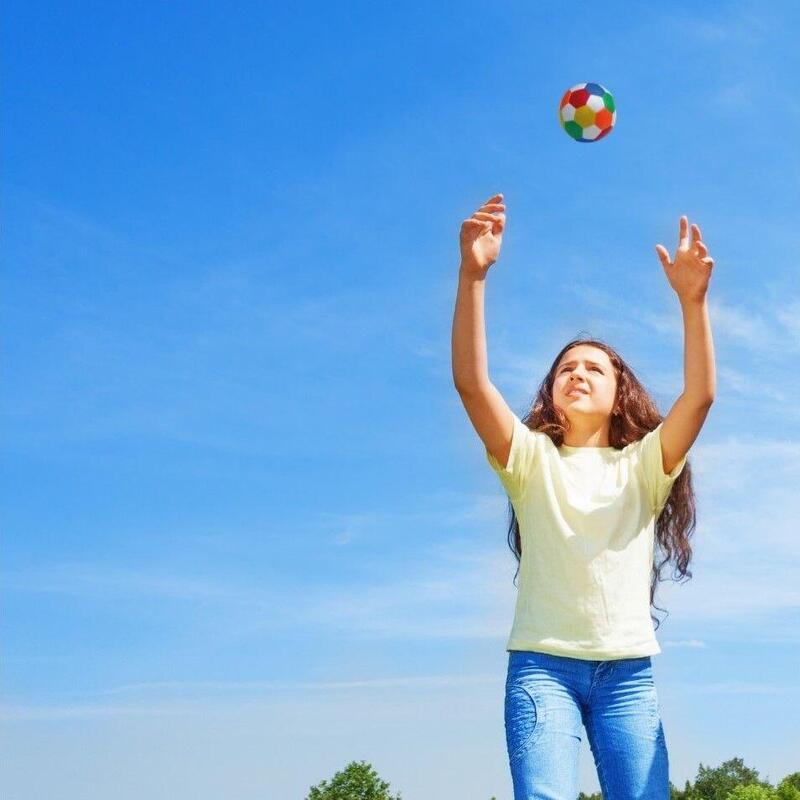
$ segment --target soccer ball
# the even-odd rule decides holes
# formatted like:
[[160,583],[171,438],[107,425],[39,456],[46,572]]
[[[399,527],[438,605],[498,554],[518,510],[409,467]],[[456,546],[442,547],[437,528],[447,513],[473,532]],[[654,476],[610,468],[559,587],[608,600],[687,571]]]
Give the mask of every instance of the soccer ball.
[[603,138],[613,129],[616,119],[616,113],[614,99],[610,92],[598,83],[581,83],[566,91],[561,100],[559,108],[559,120],[565,131],[578,142],[593,142]]

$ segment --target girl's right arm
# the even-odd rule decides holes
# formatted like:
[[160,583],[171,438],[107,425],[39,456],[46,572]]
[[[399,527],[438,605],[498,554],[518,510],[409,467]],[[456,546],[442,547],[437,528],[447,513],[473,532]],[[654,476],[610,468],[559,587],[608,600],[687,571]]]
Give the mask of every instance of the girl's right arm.
[[502,465],[506,466],[510,452],[513,427],[513,414],[505,400],[489,379],[484,314],[485,279],[489,269],[498,258],[505,222],[505,207],[500,194],[494,196],[468,219],[463,221],[460,234],[461,259],[452,334],[452,366],[454,383],[472,424],[487,449]]

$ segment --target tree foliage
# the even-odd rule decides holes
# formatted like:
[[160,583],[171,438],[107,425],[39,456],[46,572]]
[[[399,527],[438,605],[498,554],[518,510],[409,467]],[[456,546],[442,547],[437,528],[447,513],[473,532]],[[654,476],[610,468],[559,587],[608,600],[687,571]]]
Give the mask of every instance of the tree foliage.
[[337,772],[329,782],[325,780],[310,789],[305,800],[401,800],[401,794],[393,795],[389,794],[389,783],[381,780],[371,765],[364,761],[358,762],[353,761],[346,766],[344,770]]
[[777,795],[774,788],[756,784],[744,784],[735,787],[727,796],[727,800],[777,800]]
[[800,800],[800,772],[795,772],[785,777],[778,785],[776,791],[779,800]]
[[[760,787],[767,789],[773,789],[768,782],[760,780],[758,771],[744,765],[743,758],[733,758],[714,768],[707,767],[700,763],[693,789],[693,797],[702,800],[728,800],[730,794],[738,788],[749,786]],[[753,794],[752,798],[746,797],[737,797],[736,800],[760,800],[757,796]]]
[[[787,775],[775,788],[766,780],[760,779],[758,771],[746,766],[741,758],[733,758],[716,767],[707,767],[700,763],[694,784],[687,780],[682,791],[669,782],[670,800],[800,800],[800,771]],[[381,780],[371,765],[364,761],[358,762],[352,761],[344,770],[337,772],[329,782],[324,780],[318,785],[311,788],[305,800],[401,800],[400,792],[393,796],[389,792],[389,784]],[[587,794],[580,792],[576,800],[602,800],[601,793]]]

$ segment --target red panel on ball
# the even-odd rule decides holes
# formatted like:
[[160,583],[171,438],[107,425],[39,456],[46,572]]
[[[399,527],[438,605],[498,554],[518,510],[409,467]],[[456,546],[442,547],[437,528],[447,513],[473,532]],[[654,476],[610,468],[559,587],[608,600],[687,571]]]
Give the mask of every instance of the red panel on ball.
[[570,102],[576,109],[579,108],[587,103],[589,97],[589,93],[584,89],[580,89],[571,93]]
[[567,90],[564,94],[560,102],[559,107],[559,108],[563,108],[569,101],[570,94],[571,94],[570,90]]

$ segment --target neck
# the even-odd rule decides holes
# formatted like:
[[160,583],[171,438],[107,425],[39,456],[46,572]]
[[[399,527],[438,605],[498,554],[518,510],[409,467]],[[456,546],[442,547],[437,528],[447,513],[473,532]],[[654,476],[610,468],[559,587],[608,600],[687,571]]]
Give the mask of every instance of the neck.
[[607,420],[601,424],[587,420],[578,420],[576,421],[570,421],[570,428],[564,435],[563,444],[572,447],[607,447],[611,446],[609,441],[610,421]]

